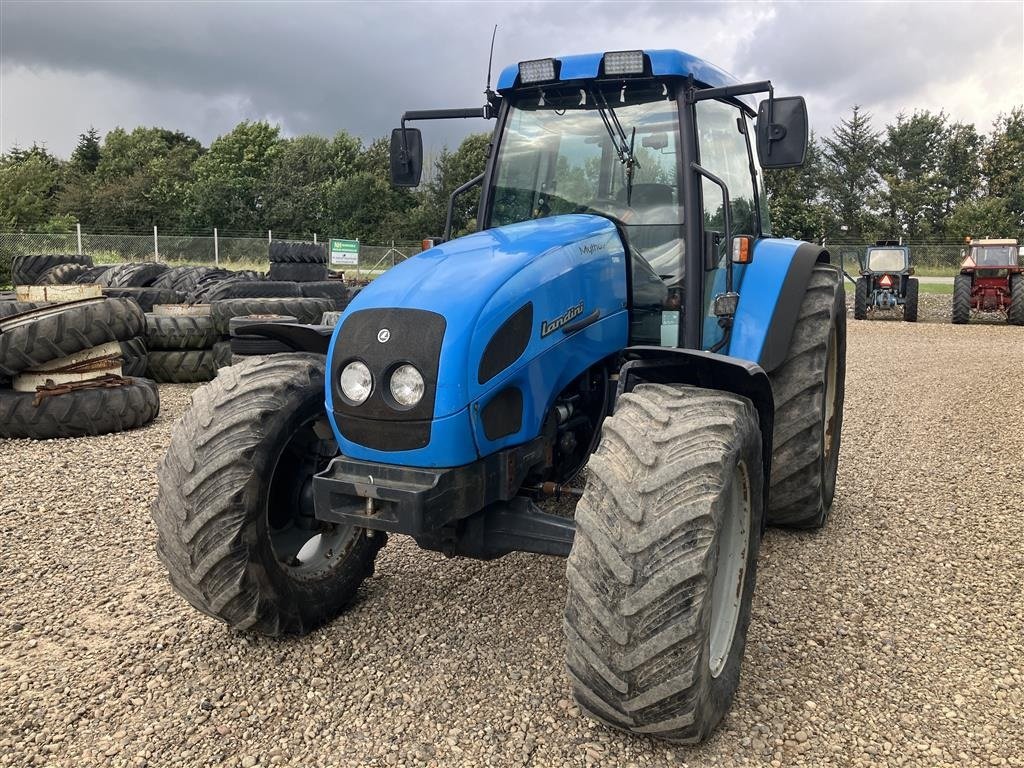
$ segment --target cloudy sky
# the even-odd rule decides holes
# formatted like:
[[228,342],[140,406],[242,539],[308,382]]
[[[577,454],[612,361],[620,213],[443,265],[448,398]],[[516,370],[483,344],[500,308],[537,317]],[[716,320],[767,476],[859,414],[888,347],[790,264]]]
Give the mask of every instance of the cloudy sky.
[[[279,124],[286,136],[309,132],[331,135],[341,128],[368,139],[386,134],[406,109],[478,106],[482,100],[491,27],[499,24],[494,66],[553,55],[633,48],[679,48],[701,56],[745,79],[773,79],[778,95],[806,95],[815,130],[826,131],[856,103],[865,106],[881,125],[901,111],[942,110],[987,132],[995,115],[1024,102],[1024,2],[825,2],[751,3],[653,2],[320,2],[120,2],[112,3],[0,0],[0,150],[42,141],[56,154],[68,156],[79,134],[92,125],[103,133],[117,126],[157,125],[185,131],[207,144],[242,119],[265,119]],[[485,128],[481,120],[430,124],[425,130],[427,145],[454,144],[468,131]]]

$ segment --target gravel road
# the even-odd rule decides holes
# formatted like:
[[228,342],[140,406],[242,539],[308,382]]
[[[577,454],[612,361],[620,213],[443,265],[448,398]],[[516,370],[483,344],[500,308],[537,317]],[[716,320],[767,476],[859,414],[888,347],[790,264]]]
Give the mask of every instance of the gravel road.
[[134,433],[48,442],[0,441],[0,766],[420,766],[660,766],[805,765],[1024,766],[1024,398],[1024,330],[1017,327],[850,321],[845,435],[835,507],[828,528],[817,535],[770,531],[765,539],[743,678],[732,712],[708,744],[690,750],[623,736],[580,718],[567,695],[561,635],[565,564],[538,556],[512,555],[492,564],[446,559],[393,538],[356,609],[305,639],[279,642],[237,635],[192,610],[170,590],[153,551],[154,531],[147,511],[155,490],[154,471],[173,421],[185,409],[192,386],[160,386],[164,410],[156,423]]

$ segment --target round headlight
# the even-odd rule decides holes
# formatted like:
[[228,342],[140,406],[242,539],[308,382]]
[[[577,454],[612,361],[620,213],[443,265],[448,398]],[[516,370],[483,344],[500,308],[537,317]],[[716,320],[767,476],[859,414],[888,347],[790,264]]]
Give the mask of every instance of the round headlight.
[[340,387],[346,398],[357,405],[362,404],[370,395],[373,383],[371,373],[365,364],[359,361],[354,361],[345,366],[340,376]]
[[395,369],[391,376],[389,385],[391,394],[397,404],[404,407],[413,407],[422,399],[425,388],[424,381],[419,371],[413,366],[409,364],[404,364]]

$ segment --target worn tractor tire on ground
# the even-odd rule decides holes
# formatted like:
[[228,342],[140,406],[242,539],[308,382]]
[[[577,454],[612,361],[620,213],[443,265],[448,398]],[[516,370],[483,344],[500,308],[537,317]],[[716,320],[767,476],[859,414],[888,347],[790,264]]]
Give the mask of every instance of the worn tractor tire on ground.
[[122,375],[128,377],[145,377],[147,369],[147,360],[148,352],[145,339],[141,337],[120,342],[122,361]]
[[10,301],[0,301],[0,320],[16,314],[20,314],[35,309],[45,306],[49,306],[49,302],[32,302]]
[[325,244],[319,243],[272,241],[269,246],[269,260],[271,264],[294,263],[327,264],[327,252]]
[[322,282],[328,278],[328,270],[325,264],[303,263],[292,264],[288,263],[271,263],[268,274],[270,281],[293,281],[297,283]]
[[952,324],[965,324],[969,322],[971,309],[971,299],[973,283],[972,279],[970,275],[955,275],[954,280],[951,320]]
[[274,280],[252,280],[247,278],[227,279],[213,287],[206,293],[205,301],[211,301],[234,298],[278,298],[301,297],[302,293],[297,283],[293,282]]
[[99,389],[80,389],[56,396],[42,398],[38,406],[32,404],[37,393],[0,390],[0,437],[43,439],[90,436],[122,431],[140,427],[152,421],[159,414],[159,396],[155,382],[142,378],[133,378],[124,386]]
[[145,326],[144,316],[138,305],[132,300],[98,298],[47,306],[0,321],[0,376],[9,376],[59,358],[112,341],[126,341],[142,334]]
[[75,284],[78,277],[91,268],[81,264],[62,264],[50,268],[37,277],[35,285],[66,285]]
[[228,335],[230,331],[230,318],[250,315],[289,315],[295,317],[297,322],[305,324],[318,324],[323,312],[331,310],[333,306],[331,300],[318,298],[259,298],[255,299],[232,299],[216,301],[211,304],[211,312],[215,326],[221,335]]
[[1009,324],[1014,325],[1024,325],[1024,274],[1012,274],[1009,276],[1010,286],[1010,304],[1007,311],[1007,319]]
[[147,376],[160,383],[197,383],[210,381],[216,376],[217,366],[216,355],[212,349],[186,350],[152,350],[148,351]]
[[55,266],[66,264],[76,264],[91,267],[93,262],[90,256],[83,254],[53,254],[49,255],[22,255],[14,257],[11,264],[11,280],[13,285],[34,285],[39,277],[45,272]]
[[80,285],[98,284],[100,277],[110,269],[110,265],[100,265],[96,266],[88,267],[75,278],[74,283]]
[[327,280],[303,283],[299,284],[303,296],[325,298],[332,300],[334,309],[339,311],[346,308],[351,299],[351,290],[340,280]]
[[103,295],[112,298],[130,298],[138,303],[143,312],[152,312],[154,306],[161,304],[172,304],[180,302],[183,297],[181,293],[173,290],[148,287],[130,287],[126,288],[103,288]]
[[227,279],[232,279],[233,275],[231,271],[224,269],[204,268],[203,273],[196,278],[186,295],[186,301],[189,303],[204,303],[208,301],[207,295],[209,291]]
[[748,400],[728,393],[691,387],[645,384],[619,398],[614,415],[605,420],[601,445],[590,459],[587,484],[576,510],[576,535],[567,565],[568,591],[564,622],[569,676],[576,701],[587,714],[618,729],[688,744],[705,740],[726,712],[738,685],[754,587],[762,517],[763,479],[760,430],[756,410]]
[[867,319],[868,289],[867,278],[862,277],[857,279],[855,286],[854,305],[854,319],[863,320]]
[[233,365],[233,358],[230,341],[217,341],[211,348],[214,355],[217,370]]
[[320,525],[319,545],[308,551],[313,539],[302,540],[316,532],[305,488],[312,474],[322,469],[338,449],[331,439],[321,440],[313,429],[323,419],[324,357],[298,353],[250,360],[223,370],[215,381],[194,393],[191,406],[172,431],[170,445],[158,471],[158,492],[152,511],[158,534],[157,551],[176,590],[199,610],[239,630],[248,630],[271,636],[306,633],[339,615],[355,600],[359,584],[372,573],[375,557],[387,538],[379,532],[371,536],[361,529]]
[[918,318],[919,292],[919,281],[915,278],[909,278],[907,282],[907,287],[903,309],[903,320],[909,322],[916,322]]
[[125,266],[110,283],[110,287],[119,288],[139,288],[150,287],[154,281],[171,268],[167,265],[162,263],[139,263]]
[[210,316],[167,316],[146,314],[146,337],[149,348],[156,350],[165,350],[206,349],[211,347],[220,337]]
[[833,500],[840,447],[845,383],[846,331],[845,299],[840,273],[829,265],[816,265],[812,271],[784,362],[769,374],[775,401],[771,482],[767,520],[770,524],[815,529],[824,525]]

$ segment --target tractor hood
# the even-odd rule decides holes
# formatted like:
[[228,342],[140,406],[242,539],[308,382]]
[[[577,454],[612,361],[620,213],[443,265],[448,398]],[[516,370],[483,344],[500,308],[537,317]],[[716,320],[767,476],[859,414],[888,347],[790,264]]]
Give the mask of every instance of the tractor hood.
[[[412,450],[413,422],[430,424],[464,410],[507,382],[524,365],[568,337],[561,329],[588,318],[603,319],[620,312],[626,329],[626,255],[614,224],[601,216],[569,215],[540,219],[483,231],[445,243],[415,256],[382,274],[355,297],[338,323],[329,354],[328,408],[341,424],[342,448],[348,456],[368,445],[376,450]],[[411,408],[397,407],[389,391],[390,374],[402,363],[411,363],[422,373],[426,388],[422,400]],[[345,364],[359,359],[371,370],[374,390],[364,403],[354,404],[341,393],[337,380]],[[621,348],[624,337],[614,341]]]

